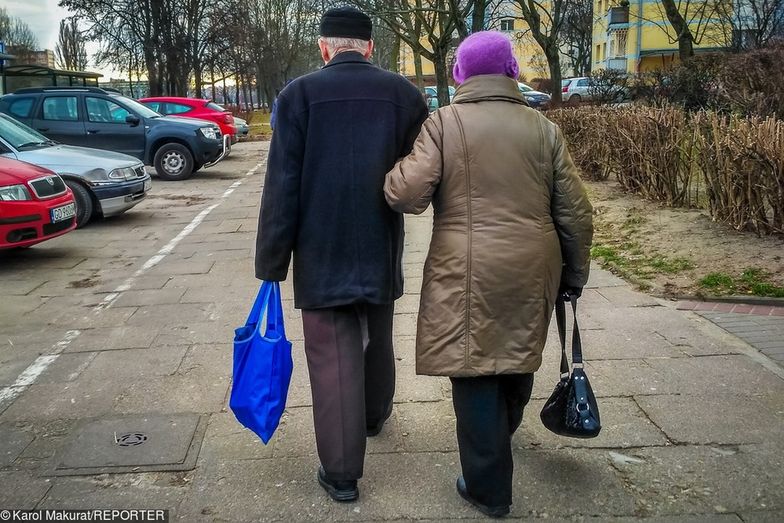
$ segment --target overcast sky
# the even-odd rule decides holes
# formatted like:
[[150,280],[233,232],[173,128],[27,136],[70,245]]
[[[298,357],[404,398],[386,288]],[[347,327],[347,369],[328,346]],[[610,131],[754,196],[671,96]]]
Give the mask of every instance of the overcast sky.
[[[58,6],[59,0],[0,0],[0,6],[6,9],[9,16],[19,18],[29,26],[38,39],[39,48],[54,50],[57,43],[60,21],[70,15],[68,11]],[[87,69],[103,74],[106,81],[111,76],[119,76],[119,73],[114,73],[110,70],[95,67],[92,60],[92,55],[96,49],[96,44],[87,43],[89,65]]]
[[60,20],[68,16],[69,12],[58,6],[58,0],[1,0],[0,5],[4,7],[9,16],[19,18],[29,26],[37,37],[41,48],[54,50],[57,40]]

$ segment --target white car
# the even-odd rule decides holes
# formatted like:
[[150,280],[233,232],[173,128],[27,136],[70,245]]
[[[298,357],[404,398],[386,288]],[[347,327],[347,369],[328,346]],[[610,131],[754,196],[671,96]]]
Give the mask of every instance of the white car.
[[592,91],[592,80],[588,77],[575,77],[577,78],[566,79],[562,81],[562,98],[563,102],[567,102],[578,103],[582,101],[586,101],[591,99]]

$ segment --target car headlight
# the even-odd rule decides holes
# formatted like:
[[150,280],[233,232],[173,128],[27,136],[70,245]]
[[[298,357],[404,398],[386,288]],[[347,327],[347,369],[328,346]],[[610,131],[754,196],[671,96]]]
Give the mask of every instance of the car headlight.
[[26,201],[33,200],[26,186],[22,185],[15,185],[11,186],[0,187],[0,201]]
[[199,130],[205,138],[210,139],[216,140],[220,138],[220,132],[217,128],[211,127],[203,127],[199,129]]
[[108,175],[108,178],[115,180],[131,180],[137,178],[137,174],[133,167],[127,167],[125,168],[120,168],[112,170]]

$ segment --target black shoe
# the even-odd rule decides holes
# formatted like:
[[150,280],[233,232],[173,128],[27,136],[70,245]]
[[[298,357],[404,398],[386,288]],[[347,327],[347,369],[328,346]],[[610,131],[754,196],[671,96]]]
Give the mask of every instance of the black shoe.
[[480,503],[471,497],[467,491],[467,488],[463,477],[459,476],[456,483],[456,488],[461,497],[472,505],[481,512],[489,517],[498,518],[504,517],[510,513],[510,506],[503,506],[489,507]]
[[328,479],[323,467],[319,467],[317,476],[320,484],[323,487],[333,500],[340,502],[349,502],[357,500],[359,495],[357,484],[357,480],[346,480],[338,481]]
[[386,414],[382,420],[376,425],[372,427],[367,427],[366,430],[367,437],[374,437],[378,435],[381,431],[385,423],[391,415],[393,406],[391,403],[389,407]]

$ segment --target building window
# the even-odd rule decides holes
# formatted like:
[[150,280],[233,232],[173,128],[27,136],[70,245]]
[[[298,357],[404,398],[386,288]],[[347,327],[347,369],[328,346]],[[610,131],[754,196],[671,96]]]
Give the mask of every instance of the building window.
[[513,19],[503,19],[500,21],[500,25],[501,31],[509,32],[514,31],[514,24],[515,20]]
[[612,37],[610,41],[610,58],[622,58],[626,57],[627,51],[627,44],[628,30],[619,30],[612,33]]
[[595,58],[595,62],[597,62],[597,63],[601,61],[601,45],[596,44]]

